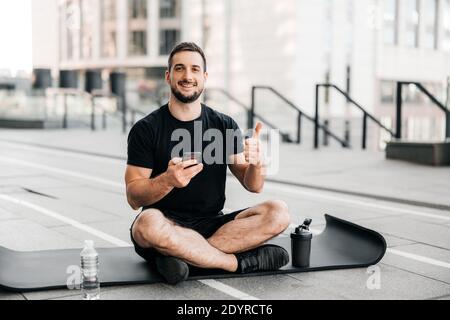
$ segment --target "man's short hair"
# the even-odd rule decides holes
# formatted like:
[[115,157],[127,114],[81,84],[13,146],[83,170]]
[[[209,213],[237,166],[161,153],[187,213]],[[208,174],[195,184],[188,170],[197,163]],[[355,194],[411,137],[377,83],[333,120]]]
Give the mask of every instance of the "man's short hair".
[[199,46],[192,42],[184,42],[175,46],[172,50],[169,56],[168,64],[168,68],[169,72],[171,71],[173,60],[173,58],[177,53],[185,51],[196,52],[200,54],[203,60],[204,64],[204,71],[206,72],[207,68],[207,64],[205,55],[203,51]]

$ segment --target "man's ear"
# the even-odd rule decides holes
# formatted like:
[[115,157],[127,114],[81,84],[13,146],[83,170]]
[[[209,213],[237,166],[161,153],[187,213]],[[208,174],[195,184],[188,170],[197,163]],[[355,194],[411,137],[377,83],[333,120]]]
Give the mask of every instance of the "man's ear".
[[207,73],[209,72],[205,72],[204,75],[204,81],[207,82],[209,74]]
[[170,84],[170,71],[168,70],[166,70],[165,75],[165,79],[167,84]]

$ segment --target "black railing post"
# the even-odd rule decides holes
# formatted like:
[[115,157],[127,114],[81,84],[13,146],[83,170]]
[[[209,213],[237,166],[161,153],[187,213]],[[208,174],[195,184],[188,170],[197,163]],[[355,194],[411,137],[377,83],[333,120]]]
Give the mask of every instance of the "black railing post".
[[403,101],[402,92],[403,83],[398,81],[397,85],[396,102],[396,112],[397,116],[396,121],[396,138],[401,140],[402,136],[402,105]]
[[256,87],[254,86],[252,87],[251,98],[251,107],[248,114],[247,129],[250,130],[254,128],[255,107],[255,99]]
[[446,115],[446,139],[450,139],[450,110],[448,109],[447,108]]
[[345,141],[347,145],[349,145],[351,141],[351,125],[349,120],[346,120],[344,124],[344,141]]
[[302,112],[299,111],[298,115],[297,126],[297,144],[301,145],[301,133],[302,117]]
[[122,131],[124,135],[127,131],[127,109],[126,92],[127,94],[126,85],[126,73],[114,72],[110,74],[110,81],[111,89],[112,93],[118,97],[119,101],[120,110],[122,113]]
[[329,145],[329,124],[330,124],[329,120],[325,120],[324,122],[324,126],[325,130],[323,132],[323,146],[328,147]]
[[122,131],[124,135],[127,131],[127,110],[128,108],[126,100],[124,95],[124,97],[122,99],[123,106],[123,110],[122,127]]
[[319,148],[319,93],[320,85],[316,85],[315,100],[315,117],[314,122],[315,120],[314,131],[314,148],[317,149]]
[[94,131],[96,130],[95,117],[95,104],[94,97],[92,96],[90,97],[91,105],[91,130]]
[[103,130],[106,130],[107,128],[107,122],[106,111],[103,111],[102,120],[102,124]]
[[364,113],[363,120],[363,129],[362,146],[363,150],[366,150],[367,146],[367,117],[368,119],[367,113]]
[[445,105],[446,111],[446,138],[449,139],[450,139],[450,98],[450,77],[448,77],[447,80],[447,93]]
[[450,94],[450,75],[448,78],[447,76],[446,87],[446,95],[444,104],[445,112],[445,134],[446,140],[450,140]]
[[346,70],[346,93],[347,95],[346,100],[348,105],[350,103],[351,87],[351,74],[352,74],[351,70],[351,66],[349,65],[347,65]]
[[64,102],[63,109],[64,107],[63,113],[64,111],[63,118],[63,129],[67,129],[68,127],[68,111],[67,100],[67,96],[64,92]]

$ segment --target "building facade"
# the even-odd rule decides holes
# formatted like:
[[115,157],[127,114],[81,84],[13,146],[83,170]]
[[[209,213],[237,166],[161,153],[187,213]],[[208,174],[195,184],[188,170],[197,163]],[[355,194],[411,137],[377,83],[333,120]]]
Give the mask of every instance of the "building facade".
[[[446,103],[450,70],[450,0],[325,0],[313,1],[227,0],[210,2],[209,18],[211,30],[207,48],[212,65],[210,85],[227,88],[241,100],[250,105],[250,86],[255,85],[266,85],[274,87],[308,114],[313,115],[315,111],[315,84],[330,82],[349,92],[350,96],[395,132],[395,90],[397,81],[415,81],[421,83],[442,102]],[[445,115],[412,85],[404,89],[405,101],[403,121],[403,137],[414,140],[441,140],[445,137]],[[352,145],[359,148],[362,128],[361,111],[347,103],[346,99],[334,91],[321,90],[321,119],[330,119],[332,128],[343,138],[345,134],[345,119],[352,119]],[[262,91],[257,93],[257,108],[283,127],[295,133],[297,114],[272,94]],[[384,147],[384,140],[391,136],[369,122],[369,143],[373,148]],[[310,141],[311,130],[305,129],[305,138]]]
[[[76,70],[81,73],[90,70],[99,70],[106,77],[109,72],[116,70],[127,71],[130,91],[137,91],[136,100],[131,99],[132,104],[141,104],[146,95],[153,98],[148,103],[159,103],[166,97],[167,91],[163,78],[169,51],[178,41],[193,41],[199,43],[206,51],[209,67],[209,87],[223,88],[249,107],[251,100],[251,86],[256,85],[272,86],[308,114],[313,115],[315,108],[315,84],[330,82],[349,92],[353,98],[388,127],[395,128],[395,86],[397,81],[416,81],[421,83],[441,101],[445,103],[450,66],[450,0],[244,0],[42,0],[33,2],[34,32],[35,68],[49,67],[55,70]],[[404,118],[404,135],[409,138],[426,140],[443,138],[445,116],[411,85],[406,90]],[[349,104],[346,99],[333,91],[322,90],[320,96],[322,117],[329,119],[339,135],[344,136],[344,119],[352,119],[354,140],[361,135],[361,112]],[[296,112],[287,107],[285,102],[266,91],[258,91],[256,97],[257,110],[272,119],[278,126],[294,133],[296,125]],[[370,124],[370,144],[375,147],[380,146],[387,135]],[[225,106],[223,110],[237,116],[243,110],[233,104],[217,98],[217,104]],[[46,29],[47,41],[40,41]],[[305,136],[311,135],[311,130],[305,129]],[[44,6],[52,7],[46,15]],[[46,56],[44,48],[52,53]],[[46,60],[55,61],[51,66]]]
[[[85,73],[89,71],[101,72],[103,78],[107,79],[110,72],[119,71],[127,73],[127,85],[131,104],[152,103],[164,94],[163,78],[167,63],[167,57],[173,46],[183,38],[182,26],[184,6],[189,1],[170,0],[45,0],[41,1],[33,1],[33,45],[36,49],[33,58],[35,68],[49,68],[53,70],[54,83],[58,82],[59,70],[71,70],[78,73],[79,87],[84,87]],[[151,99],[145,101],[146,94]]]

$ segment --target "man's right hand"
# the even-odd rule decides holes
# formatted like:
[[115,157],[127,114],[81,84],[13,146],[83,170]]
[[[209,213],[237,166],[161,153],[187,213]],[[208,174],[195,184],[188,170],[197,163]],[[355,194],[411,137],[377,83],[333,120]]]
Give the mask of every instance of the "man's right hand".
[[191,160],[183,162],[181,158],[173,158],[169,163],[168,168],[165,174],[168,184],[176,188],[184,188],[188,186],[192,179],[200,173],[204,168],[203,164],[198,164],[197,160]]

